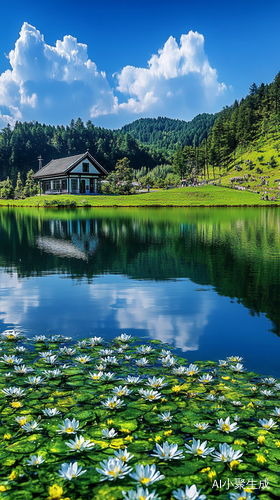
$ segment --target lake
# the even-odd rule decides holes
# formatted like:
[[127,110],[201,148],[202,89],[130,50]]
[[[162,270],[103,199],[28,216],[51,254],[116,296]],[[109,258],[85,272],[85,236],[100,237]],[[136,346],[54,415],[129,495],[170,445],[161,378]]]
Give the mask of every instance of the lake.
[[75,339],[96,335],[109,339],[124,332],[139,337],[145,344],[151,339],[158,339],[173,346],[176,354],[185,357],[190,361],[210,359],[215,361],[232,355],[243,356],[247,369],[266,375],[280,377],[279,353],[280,337],[280,208],[97,208],[63,209],[0,208],[0,331],[13,327],[22,327],[28,336],[62,334]]

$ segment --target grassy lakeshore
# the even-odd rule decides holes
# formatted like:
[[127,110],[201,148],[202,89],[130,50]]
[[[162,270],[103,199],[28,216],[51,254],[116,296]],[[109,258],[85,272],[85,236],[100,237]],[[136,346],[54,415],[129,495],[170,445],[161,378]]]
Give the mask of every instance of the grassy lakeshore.
[[147,345],[141,345],[138,339],[124,334],[108,342],[99,337],[88,338],[75,343],[70,339],[59,335],[48,338],[40,335],[28,340],[11,329],[1,335],[1,444],[1,460],[0,487],[1,497],[10,500],[32,500],[36,498],[51,500],[179,500],[252,499],[256,493],[260,500],[277,499],[280,495],[280,445],[278,428],[280,415],[279,380],[261,377],[253,372],[247,372],[240,358],[234,356],[218,362],[204,361],[187,366],[186,359],[173,356],[169,346],[153,339]]
[[82,207],[86,206],[99,207],[145,207],[149,206],[192,207],[204,206],[208,207],[229,206],[280,206],[280,200],[274,201],[264,201],[259,194],[247,191],[239,191],[232,189],[219,186],[205,186],[194,188],[190,187],[186,188],[180,188],[126,196],[118,195],[83,196],[71,195],[56,195],[38,196],[27,198],[23,200],[0,200],[0,206],[23,207],[41,207],[64,206]]

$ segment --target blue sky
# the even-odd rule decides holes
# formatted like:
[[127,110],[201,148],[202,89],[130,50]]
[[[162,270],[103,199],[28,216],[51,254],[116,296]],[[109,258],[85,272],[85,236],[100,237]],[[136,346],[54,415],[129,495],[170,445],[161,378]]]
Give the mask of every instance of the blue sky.
[[96,1],[51,0],[47,2],[21,1],[15,0],[0,7],[1,22],[0,65],[0,129],[9,123],[13,125],[16,120],[25,121],[35,120],[56,125],[69,123],[72,118],[76,119],[80,116],[85,122],[90,119],[95,125],[111,128],[117,128],[138,118],[164,116],[188,120],[203,112],[215,112],[247,95],[250,84],[270,83],[280,69],[279,58],[280,49],[279,26],[280,2],[273,0],[266,4],[262,1],[236,1],[231,3],[222,1],[152,1],[108,1],[102,4]]

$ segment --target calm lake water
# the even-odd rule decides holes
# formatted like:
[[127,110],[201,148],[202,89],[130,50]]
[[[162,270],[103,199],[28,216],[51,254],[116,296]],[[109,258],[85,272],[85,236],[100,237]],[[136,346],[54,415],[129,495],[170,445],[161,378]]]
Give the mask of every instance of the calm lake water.
[[176,354],[185,356],[189,361],[208,359],[217,360],[233,355],[243,356],[246,367],[262,374],[280,377],[280,208],[221,208],[85,209],[19,209],[0,208],[0,331],[13,326],[27,328],[27,336],[61,334],[77,339],[93,334],[109,339],[125,332],[141,338],[145,342],[155,338],[174,345]]

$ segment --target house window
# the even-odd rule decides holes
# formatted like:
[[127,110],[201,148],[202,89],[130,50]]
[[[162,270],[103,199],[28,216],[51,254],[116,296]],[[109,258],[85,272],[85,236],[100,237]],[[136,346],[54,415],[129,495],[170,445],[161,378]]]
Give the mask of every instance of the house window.
[[54,180],[54,190],[60,190],[61,188],[61,180]]
[[82,172],[85,173],[89,173],[89,164],[87,163],[83,163],[82,166]]
[[71,189],[72,191],[77,190],[78,185],[77,184],[77,180],[76,178],[72,178],[71,181]]

